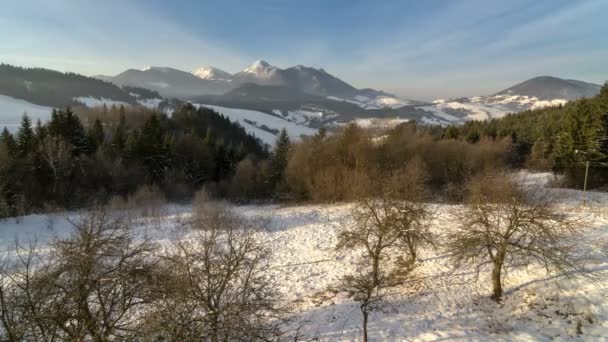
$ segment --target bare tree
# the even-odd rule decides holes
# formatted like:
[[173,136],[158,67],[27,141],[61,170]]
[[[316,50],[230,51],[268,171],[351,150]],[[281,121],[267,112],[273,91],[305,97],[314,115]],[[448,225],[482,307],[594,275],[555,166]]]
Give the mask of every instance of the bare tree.
[[383,182],[381,196],[386,206],[393,207],[387,219],[396,231],[404,248],[406,248],[409,259],[412,263],[417,260],[418,250],[423,247],[436,247],[437,235],[431,231],[431,221],[433,213],[428,203],[429,197],[426,184],[428,180],[426,167],[422,159],[416,156],[401,169],[395,172]]
[[56,191],[59,179],[67,166],[67,162],[71,156],[73,146],[60,137],[49,135],[45,137],[40,146],[40,153],[43,159],[51,170],[53,175],[53,192]]
[[[363,341],[367,341],[368,337],[367,326],[369,313],[382,307],[382,290],[399,282],[388,261],[388,253],[392,248],[395,254],[401,245],[403,236],[397,224],[397,212],[394,207],[395,201],[386,196],[381,198],[367,199],[362,199],[353,210],[352,214],[354,221],[354,226],[339,233],[336,250],[363,248],[366,268],[362,273],[345,276],[339,289],[348,293],[348,295],[360,304],[360,308],[363,318]],[[411,269],[411,262],[399,271],[400,276],[408,274]]]
[[174,242],[170,252],[164,255],[157,282],[159,294],[159,299],[146,317],[149,333],[154,338],[167,338],[173,340],[246,341],[275,339],[280,335],[281,311],[278,305],[278,296],[267,274],[269,252],[255,236],[260,227],[257,222],[241,218],[224,205],[197,203],[192,221],[188,223],[189,233]]
[[100,211],[93,211],[77,222],[73,222],[74,231],[70,237],[53,242],[43,254],[32,245],[29,249],[18,248],[16,261],[4,265],[0,270],[2,278],[0,309],[5,337],[10,340],[56,341],[60,340],[83,341],[87,340],[100,341],[122,339],[132,336],[137,323],[138,311],[147,302],[149,277],[154,266],[154,260],[151,256],[154,247],[146,238],[135,243],[127,226]]
[[492,271],[493,292],[492,298],[499,302],[503,294],[503,272],[514,265],[522,265],[534,262],[542,264],[549,271],[556,270],[579,269],[574,256],[574,238],[576,234],[576,221],[568,218],[566,214],[555,209],[548,193],[537,188],[526,188],[515,183],[506,175],[498,173],[487,173],[472,180],[468,186],[468,196],[464,208],[455,214],[455,218],[458,223],[457,227],[448,234],[448,248],[456,265],[467,264],[476,266],[479,272],[485,265],[491,265]]

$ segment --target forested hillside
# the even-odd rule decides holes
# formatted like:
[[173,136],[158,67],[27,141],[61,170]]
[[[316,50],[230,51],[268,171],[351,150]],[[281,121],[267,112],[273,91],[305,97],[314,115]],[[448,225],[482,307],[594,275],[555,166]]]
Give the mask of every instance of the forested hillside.
[[14,136],[5,129],[0,136],[0,216],[18,215],[32,211],[54,208],[72,208],[106,202],[114,195],[126,195],[143,186],[154,185],[164,189],[167,196],[174,199],[186,198],[205,183],[220,182],[231,177],[238,161],[249,155],[253,159],[267,157],[267,152],[257,139],[246,133],[243,128],[210,109],[204,108],[197,109],[190,105],[186,105],[175,111],[171,118],[163,114],[142,108],[118,107],[89,109],[83,114],[84,122],[69,109],[54,111],[49,123],[33,125],[27,116],[23,117],[20,129]]
[[568,186],[583,187],[585,166],[588,161],[591,171],[589,175],[589,186],[596,187],[608,184],[608,83],[602,87],[600,94],[593,98],[576,100],[561,106],[528,111],[485,122],[469,122],[460,127],[452,126],[445,129],[441,134],[441,139],[457,139],[475,143],[483,139],[502,139],[508,136],[512,140],[520,163],[531,168],[549,170],[566,173]]
[[125,91],[111,83],[73,73],[63,73],[41,68],[22,68],[0,63],[0,94],[24,100],[39,105],[54,107],[63,107],[68,105],[75,104],[75,98],[82,97],[90,97],[103,98],[128,104],[136,104],[135,99]]

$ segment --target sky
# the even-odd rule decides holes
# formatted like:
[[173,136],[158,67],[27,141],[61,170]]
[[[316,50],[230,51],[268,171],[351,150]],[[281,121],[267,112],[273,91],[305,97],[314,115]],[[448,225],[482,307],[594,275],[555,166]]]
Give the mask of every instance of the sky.
[[390,0],[374,1],[352,0],[224,0],[220,1],[190,0],[165,1],[161,0],[10,0],[0,4],[0,62],[29,67],[41,67],[90,75],[115,75],[129,68],[142,68],[149,65],[168,66],[187,71],[209,65],[231,72],[238,72],[260,58],[282,68],[300,64],[323,69],[360,89],[369,87],[394,93],[404,98],[425,100],[491,94],[535,76],[548,75],[603,84],[608,78],[608,0],[432,0],[422,1]]

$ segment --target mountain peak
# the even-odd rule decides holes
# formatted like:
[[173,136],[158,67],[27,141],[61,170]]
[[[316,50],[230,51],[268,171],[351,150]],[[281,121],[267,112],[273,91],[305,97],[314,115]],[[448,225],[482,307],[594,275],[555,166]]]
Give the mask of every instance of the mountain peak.
[[232,77],[232,75],[218,68],[211,66],[202,66],[191,73],[202,79],[209,80],[230,80]]
[[165,72],[169,71],[170,68],[165,67],[151,66],[147,66],[140,70],[143,71],[161,71]]
[[262,59],[255,61],[252,66],[268,67],[271,65],[268,62]]
[[259,74],[278,69],[278,68],[275,67],[270,65],[267,61],[261,59],[255,62],[243,71],[247,73],[258,74]]

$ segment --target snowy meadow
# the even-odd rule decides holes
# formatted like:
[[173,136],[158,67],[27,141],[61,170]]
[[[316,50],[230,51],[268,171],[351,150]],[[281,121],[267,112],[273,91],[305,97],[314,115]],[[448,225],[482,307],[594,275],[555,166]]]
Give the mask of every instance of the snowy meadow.
[[[382,308],[371,312],[368,325],[369,339],[373,341],[514,340],[602,340],[608,336],[608,194],[593,192],[588,194],[589,206],[581,207],[582,191],[556,189],[551,192],[559,196],[560,208],[570,216],[582,218],[588,223],[580,232],[580,247],[593,256],[584,262],[588,275],[547,273],[541,265],[534,264],[511,268],[504,276],[504,296],[500,304],[490,299],[492,288],[489,268],[455,267],[441,244],[437,249],[425,248],[420,251],[415,267],[407,280],[386,289]],[[265,277],[277,291],[281,306],[288,308],[288,320],[281,327],[284,339],[308,341],[348,341],[361,340],[361,315],[359,305],[337,288],[344,275],[359,272],[363,267],[362,250],[337,251],[338,235],[344,228],[354,225],[352,214],[353,204],[326,205],[279,206],[274,205],[230,207],[241,217],[264,222],[263,228],[255,233],[255,238],[270,251]],[[29,215],[18,220],[8,219],[0,222],[0,241],[5,261],[15,257],[12,251],[16,242],[23,245],[35,240],[42,251],[54,239],[68,237],[74,229],[70,221],[77,221],[82,213],[71,212],[52,215]],[[143,212],[131,217],[131,234],[137,239],[149,238],[163,250],[175,248],[174,241],[191,233],[184,225],[192,215],[192,206],[169,205],[152,214]],[[442,237],[455,228],[453,213],[463,210],[460,205],[432,204],[432,231]]]

